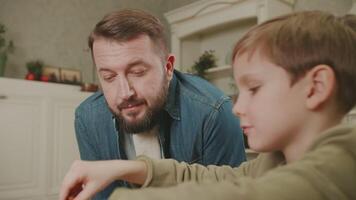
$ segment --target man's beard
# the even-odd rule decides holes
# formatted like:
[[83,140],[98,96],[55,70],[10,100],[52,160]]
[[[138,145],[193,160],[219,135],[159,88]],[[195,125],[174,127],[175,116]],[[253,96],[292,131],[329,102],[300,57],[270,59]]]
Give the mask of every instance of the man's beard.
[[[150,107],[148,107],[146,112],[142,118],[142,119],[131,122],[127,121],[124,116],[120,113],[114,112],[114,111],[110,109],[114,114],[120,130],[126,133],[131,133],[133,134],[140,133],[151,130],[153,128],[157,125],[166,102],[168,91],[168,82],[166,78],[164,78],[162,82],[162,86],[156,98],[151,102],[155,103]],[[139,103],[143,101],[138,99],[137,100],[134,96],[128,100],[119,105],[126,104],[132,104],[134,105]],[[120,106],[118,106],[118,110],[120,110]]]

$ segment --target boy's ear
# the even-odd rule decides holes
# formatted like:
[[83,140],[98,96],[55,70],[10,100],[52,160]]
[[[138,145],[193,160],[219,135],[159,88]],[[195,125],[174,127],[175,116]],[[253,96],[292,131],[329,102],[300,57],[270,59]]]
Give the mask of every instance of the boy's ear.
[[320,108],[323,104],[329,100],[335,89],[336,84],[335,79],[335,74],[331,67],[327,65],[317,65],[309,71],[308,71],[306,76],[308,79],[307,96],[306,105],[308,109],[310,109],[314,110]]

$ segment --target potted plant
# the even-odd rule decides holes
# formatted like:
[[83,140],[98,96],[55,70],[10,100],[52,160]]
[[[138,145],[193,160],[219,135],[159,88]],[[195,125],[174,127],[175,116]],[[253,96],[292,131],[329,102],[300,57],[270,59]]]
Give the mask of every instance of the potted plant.
[[4,37],[4,33],[6,32],[5,26],[4,25],[0,23],[0,77],[4,75],[6,62],[7,62],[7,55],[8,53],[12,53],[14,49],[14,46],[12,41],[7,42]]
[[192,67],[193,73],[194,73],[203,78],[205,78],[206,72],[206,70],[217,66],[216,62],[217,60],[216,56],[214,55],[214,51],[212,50],[207,50],[209,51],[204,51],[204,52],[199,58],[197,62],[196,60],[194,64]]
[[26,63],[26,65],[28,72],[25,78],[27,79],[25,80],[41,80],[42,70],[43,66],[43,62],[39,60],[34,60],[36,61],[30,61]]

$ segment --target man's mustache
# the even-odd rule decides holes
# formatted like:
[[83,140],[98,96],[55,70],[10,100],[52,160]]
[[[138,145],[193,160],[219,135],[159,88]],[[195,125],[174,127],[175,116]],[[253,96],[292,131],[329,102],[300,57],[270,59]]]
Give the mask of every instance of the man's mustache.
[[143,99],[131,99],[124,101],[116,107],[120,110],[131,107],[139,105],[145,103],[145,100]]

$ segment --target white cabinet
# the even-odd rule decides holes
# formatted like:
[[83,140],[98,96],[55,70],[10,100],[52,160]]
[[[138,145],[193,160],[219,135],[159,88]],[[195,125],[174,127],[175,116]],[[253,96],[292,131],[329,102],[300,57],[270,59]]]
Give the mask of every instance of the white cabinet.
[[75,138],[74,127],[74,111],[81,101],[88,97],[91,93],[80,92],[79,86],[74,86],[4,78],[0,78],[0,186],[0,200],[40,200],[57,199],[59,187],[63,177],[71,163],[75,159],[79,159],[79,154]]
[[350,10],[349,11],[350,14],[356,14],[356,0],[353,0],[353,4]]
[[220,67],[209,70],[207,74],[210,81],[225,92],[226,94],[231,95],[235,93],[233,85],[232,73],[230,65],[231,53],[235,43],[253,26],[264,21],[279,15],[289,13],[293,11],[294,0],[202,0],[171,11],[165,14],[171,28],[171,45],[172,53],[177,56],[176,63],[176,68],[182,71],[187,71],[202,54],[207,50],[214,50],[218,59],[217,63]]

